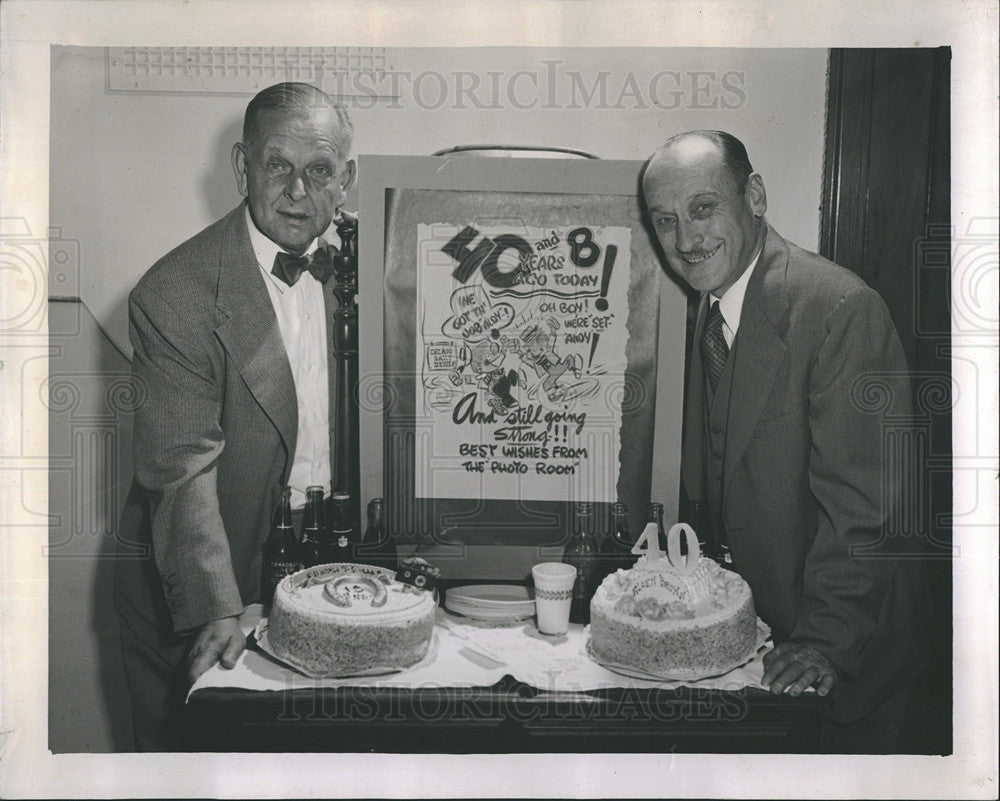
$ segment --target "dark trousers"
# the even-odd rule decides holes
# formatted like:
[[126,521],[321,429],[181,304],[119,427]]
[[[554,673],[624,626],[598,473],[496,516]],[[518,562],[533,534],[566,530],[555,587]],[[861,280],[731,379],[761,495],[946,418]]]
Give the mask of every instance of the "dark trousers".
[[913,723],[914,681],[904,683],[885,701],[865,718],[849,723],[841,723],[825,718],[821,721],[819,750],[825,753],[877,754],[908,753],[913,745]]
[[133,728],[136,750],[161,752],[186,750],[181,737],[181,719],[188,686],[186,676],[186,658],[193,641],[191,637],[183,638],[167,635],[138,617],[130,616],[127,620],[119,614],[124,672],[131,699]]

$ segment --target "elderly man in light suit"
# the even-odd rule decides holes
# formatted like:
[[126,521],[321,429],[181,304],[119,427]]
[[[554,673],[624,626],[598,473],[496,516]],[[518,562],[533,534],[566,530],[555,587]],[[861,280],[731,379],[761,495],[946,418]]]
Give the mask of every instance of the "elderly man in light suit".
[[[777,645],[764,659],[764,684],[774,692],[798,695],[811,686],[829,700],[824,747],[830,750],[889,751],[903,749],[913,677],[922,664],[922,586],[918,560],[898,555],[916,543],[891,541],[884,535],[905,478],[902,470],[884,471],[882,425],[910,413],[909,375],[899,340],[882,298],[854,274],[783,239],[764,219],[767,203],[762,177],[753,171],[742,143],[727,133],[703,130],[674,136],[651,157],[643,176],[643,194],[652,226],[671,270],[701,294],[687,379],[682,475],[688,498],[708,503],[717,552],[748,580],[759,616],[772,627]],[[866,408],[857,391],[865,380],[878,381],[893,405],[882,413]]]
[[302,504],[306,485],[322,485],[329,493],[334,362],[329,343],[335,302],[324,235],[339,212],[356,171],[349,157],[353,129],[345,111],[322,92],[306,84],[285,83],[263,90],[247,106],[242,141],[233,147],[232,162],[243,204],[157,262],[142,278],[128,299],[134,375],[148,393],[148,401],[135,417],[135,477],[119,528],[122,540],[147,544],[150,558],[118,560],[114,597],[121,624],[124,665],[132,700],[136,746],[142,750],[170,750],[181,746],[176,737],[177,714],[187,686],[214,663],[231,668],[245,645],[237,618],[259,595],[262,544],[268,533],[271,515],[284,485],[291,485],[293,506]]

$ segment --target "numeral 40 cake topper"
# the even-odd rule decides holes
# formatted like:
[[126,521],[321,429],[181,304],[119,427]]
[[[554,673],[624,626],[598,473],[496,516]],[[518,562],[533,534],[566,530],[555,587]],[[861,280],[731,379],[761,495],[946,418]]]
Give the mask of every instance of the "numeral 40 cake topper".
[[[679,523],[672,526],[667,535],[667,561],[676,571],[686,574],[694,570],[699,559],[700,549],[696,534],[691,526],[685,523]],[[659,562],[664,554],[659,548],[658,527],[655,522],[650,522],[646,526],[630,552],[636,555],[646,555],[647,562]],[[681,542],[682,533],[686,544],[686,554],[682,551]]]

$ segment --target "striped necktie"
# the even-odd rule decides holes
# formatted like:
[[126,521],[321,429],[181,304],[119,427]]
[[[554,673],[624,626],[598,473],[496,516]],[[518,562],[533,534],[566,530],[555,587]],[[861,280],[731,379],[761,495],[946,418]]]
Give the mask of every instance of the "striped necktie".
[[729,348],[726,342],[723,331],[723,324],[724,320],[720,310],[718,301],[713,301],[708,314],[701,341],[702,357],[713,395],[716,391],[729,353]]

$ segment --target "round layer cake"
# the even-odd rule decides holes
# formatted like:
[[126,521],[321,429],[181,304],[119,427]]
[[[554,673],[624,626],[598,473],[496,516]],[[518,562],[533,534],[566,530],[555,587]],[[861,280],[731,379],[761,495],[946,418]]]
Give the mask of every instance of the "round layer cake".
[[435,605],[432,593],[396,581],[391,570],[368,565],[336,563],[316,566],[289,575],[278,584],[267,626],[268,642],[275,655],[310,676],[319,677],[345,676],[382,670],[389,671],[413,666],[427,655],[434,623]]
[[679,571],[666,559],[651,560],[642,555],[632,569],[618,571],[606,577],[592,599],[589,650],[596,660],[660,677],[693,678],[726,672],[745,661],[753,652],[757,636],[755,611],[749,586],[738,574],[722,568],[710,559],[697,555],[691,568]]

